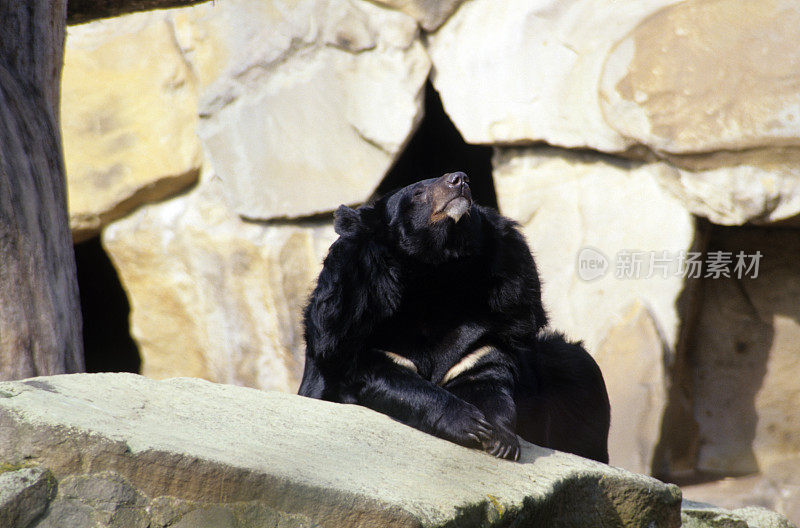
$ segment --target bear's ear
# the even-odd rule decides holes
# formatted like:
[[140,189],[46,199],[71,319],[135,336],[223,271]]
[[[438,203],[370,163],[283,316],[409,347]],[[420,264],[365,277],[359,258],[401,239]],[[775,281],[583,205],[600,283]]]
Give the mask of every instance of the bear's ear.
[[336,233],[343,237],[355,237],[366,228],[362,219],[360,210],[356,210],[341,204],[334,214],[334,228]]

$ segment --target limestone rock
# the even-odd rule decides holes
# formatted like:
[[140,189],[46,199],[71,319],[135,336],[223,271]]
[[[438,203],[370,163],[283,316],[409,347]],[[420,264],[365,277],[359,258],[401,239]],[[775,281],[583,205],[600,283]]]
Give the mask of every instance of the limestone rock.
[[797,527],[784,516],[776,512],[763,508],[750,506],[734,510],[733,514],[745,520],[750,528],[795,528]]
[[418,21],[422,28],[428,31],[434,31],[439,28],[464,0],[374,0],[375,2],[401,11],[411,16]]
[[679,265],[682,252],[689,251],[693,243],[694,227],[691,216],[678,201],[660,188],[656,175],[669,169],[662,165],[624,161],[596,154],[544,147],[531,148],[497,149],[494,158],[494,175],[499,206],[502,213],[520,222],[536,260],[542,280],[543,299],[551,317],[552,326],[566,332],[571,338],[584,340],[590,352],[594,353],[610,328],[623,321],[630,306],[637,301],[648,307],[669,351],[674,349],[679,320],[675,303],[685,283]]
[[146,496],[128,484],[126,480],[112,472],[106,471],[95,475],[71,475],[61,479],[58,485],[58,495],[50,505],[41,522],[36,525],[37,528],[58,528],[68,526],[97,526],[115,528],[149,528]]
[[5,528],[77,528],[90,526],[94,528],[260,528],[267,526],[278,528],[321,528],[302,515],[285,514],[256,501],[224,503],[189,501],[163,495],[152,500],[115,471],[104,471],[63,476],[59,483],[48,469],[30,468],[0,474],[0,521]]
[[660,152],[689,153],[800,145],[800,53],[795,44],[800,36],[800,12],[792,0],[779,0],[745,5],[735,0],[651,0],[548,2],[474,0],[466,3],[430,38],[430,52],[434,66],[434,83],[442,97],[444,107],[467,141],[474,143],[513,143],[543,141],[556,146],[592,148],[606,152],[619,152],[638,144]]
[[630,309],[623,320],[610,329],[595,356],[603,374],[613,410],[609,439],[610,464],[639,473],[650,474],[653,468],[654,451],[660,438],[662,420],[667,402],[666,349],[655,322],[646,307],[637,302]]
[[800,457],[800,417],[796,411],[800,406],[800,358],[797,353],[797,344],[800,340],[800,269],[797,264],[800,242],[792,230],[743,228],[737,230],[718,228],[711,236],[709,251],[728,253],[735,262],[740,251],[749,265],[759,251],[758,267],[740,278],[732,271],[729,277],[705,278],[702,287],[703,304],[696,322],[696,330],[689,346],[693,349],[694,387],[694,415],[699,427],[700,447],[696,468],[700,471],[721,475],[736,475],[766,471]]
[[0,467],[0,526],[12,528],[25,528],[45,511],[50,501],[55,494],[55,479],[49,471],[41,468],[25,468],[14,470],[10,470]]
[[780,514],[763,508],[749,507],[730,511],[707,504],[684,500],[681,513],[682,521],[681,526],[685,528],[796,528],[790,521]]
[[726,478],[714,481],[682,487],[684,499],[709,503],[731,510],[738,510],[752,506],[771,509],[784,515],[792,522],[800,524],[800,458],[790,461],[782,461],[780,466],[764,468],[765,474],[761,474],[735,478]]
[[175,42],[175,36],[168,13],[154,12],[132,15],[70,27],[67,38],[62,85],[61,113],[67,174],[70,218],[74,239],[81,240],[98,233],[103,226],[144,203],[165,198],[196,181],[201,161],[199,141],[196,136],[197,116],[197,88],[195,79]]
[[409,16],[365,2],[346,0],[272,0],[268,2],[232,0],[220,3],[210,3],[174,14],[178,41],[197,72],[203,90],[199,133],[215,170],[224,183],[237,213],[248,218],[300,217],[333,210],[342,203],[352,204],[366,200],[385,174],[421,118],[423,86],[431,65],[419,39],[417,23]]
[[691,153],[724,150],[742,150],[770,146],[800,146],[800,50],[795,44],[800,38],[800,11],[793,0],[772,0],[756,4],[727,0],[690,0],[661,9],[637,25],[633,31],[617,43],[608,55],[601,81],[601,103],[606,120],[624,137],[633,138],[655,150],[676,153]]
[[688,209],[697,215],[705,217],[717,224],[730,225],[740,225],[746,223],[765,224],[790,218],[800,214],[800,149],[780,148],[776,149],[756,149],[745,152],[723,152],[694,156],[672,156],[668,158],[676,170],[660,172],[659,182],[682,201]]
[[242,222],[221,199],[220,182],[214,178],[187,195],[156,205],[148,206],[108,227],[103,235],[103,242],[127,292],[131,305],[132,334],[142,355],[142,373],[151,377],[196,376],[221,382],[294,392],[299,385],[304,363],[301,313],[329,245],[335,237],[330,221],[298,226],[282,225],[267,226]]
[[62,480],[79,473],[113,471],[150,497],[171,496],[182,500],[218,502],[256,501],[285,513],[305,515],[325,527],[424,526],[492,527],[531,523],[550,526],[679,526],[680,491],[677,487],[584,459],[523,443],[521,463],[499,460],[481,451],[464,448],[405,426],[369,409],[185,378],[160,382],[132,374],[85,374],[0,383],[0,458],[13,462],[31,456]]
[[532,2],[528,0],[510,0],[500,3],[490,0],[473,0],[466,3],[434,34],[429,37],[429,49],[434,66],[433,81],[442,98],[444,108],[466,140],[472,143],[513,143],[543,141],[553,145],[572,147],[588,147],[608,152],[622,151],[636,143],[636,139],[623,136],[607,123],[602,112],[598,84],[606,57],[614,45],[661,6],[671,4],[672,0],[640,2],[634,0],[616,1]]

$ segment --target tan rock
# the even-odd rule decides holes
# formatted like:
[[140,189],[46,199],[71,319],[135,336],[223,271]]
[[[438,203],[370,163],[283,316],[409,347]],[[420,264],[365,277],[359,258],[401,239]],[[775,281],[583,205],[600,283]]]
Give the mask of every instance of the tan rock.
[[258,2],[253,0],[234,0],[184,10],[175,15],[178,40],[188,60],[193,64],[203,87],[200,134],[215,170],[223,182],[237,213],[249,218],[300,217],[333,210],[342,203],[363,202],[377,186],[422,117],[422,89],[431,65],[419,39],[418,26],[410,16],[365,2],[311,0]]
[[639,1],[635,0],[615,1],[580,0],[568,2],[532,2],[528,0],[508,0],[501,3],[491,0],[473,0],[463,4],[437,32],[429,36],[429,49],[434,66],[433,81],[442,98],[444,108],[466,140],[472,143],[512,143],[544,141],[552,145],[571,147],[587,147],[609,152],[623,151],[637,142],[635,138],[625,137],[607,123],[602,113],[597,87],[606,57],[613,46],[651,14],[674,0]]
[[703,301],[696,324],[696,330],[690,344],[694,369],[694,413],[699,429],[700,449],[696,466],[698,470],[723,475],[752,473],[778,467],[785,461],[800,458],[800,378],[796,375],[800,368],[797,345],[800,340],[800,270],[797,265],[800,243],[796,233],[790,230],[742,228],[738,230],[718,229],[712,234],[709,251],[720,251],[730,254],[735,264],[740,251],[749,265],[757,251],[761,253],[756,278],[753,270],[739,278],[732,270],[731,277],[705,278],[702,293]]
[[474,0],[466,3],[429,39],[436,87],[442,96],[444,107],[467,141],[475,143],[512,143],[539,141],[566,147],[586,147],[613,153],[640,143],[660,152],[690,153],[800,144],[800,53],[795,43],[800,35],[800,12],[792,0],[776,0],[746,5],[734,0],[651,0],[547,2]]
[[800,11],[793,0],[768,0],[756,3],[743,3],[736,0],[688,0],[660,10],[642,22],[625,38],[616,44],[608,56],[601,83],[601,102],[607,121],[625,137],[633,138],[655,150],[677,153],[706,152],[720,150],[742,150],[758,147],[800,145],[800,49],[796,44],[800,37]]
[[418,21],[421,27],[427,31],[434,31],[439,28],[464,0],[374,0],[375,2],[401,11],[411,16]]
[[[691,216],[676,199],[662,190],[657,182],[657,174],[670,169],[662,165],[623,161],[596,154],[545,147],[495,150],[494,177],[500,211],[520,222],[534,254],[543,284],[543,299],[551,317],[551,325],[576,339],[582,339],[593,354],[610,328],[623,321],[631,304],[638,301],[648,307],[669,350],[673,350],[677,336],[679,320],[675,303],[683,287],[683,278],[678,268],[680,252],[688,251],[693,242],[694,226]],[[666,255],[665,264],[657,262]],[[651,256],[656,264],[650,267]],[[596,264],[606,267],[592,268]]]
[[199,141],[195,133],[197,122],[197,85],[177,46],[169,16],[161,12],[136,14],[69,27],[62,84],[61,114],[68,185],[70,220],[75,240],[80,240],[97,233],[105,225],[142,204],[167,197],[196,181],[201,161]]
[[722,152],[693,156],[669,156],[669,161],[676,169],[659,173],[659,182],[682,201],[688,209],[697,215],[705,217],[717,224],[730,225],[740,225],[745,223],[764,224],[788,219],[800,214],[800,149],[792,148],[758,149],[742,152]]
[[612,419],[609,437],[609,448],[610,464],[638,473],[651,474],[653,467],[654,452],[660,437],[662,420],[667,403],[666,350],[656,324],[646,307],[637,302],[630,309],[622,321],[610,329],[594,357],[601,368],[609,395],[612,411]]
[[328,246],[335,236],[330,223],[304,226],[266,226],[244,223],[220,199],[219,181],[214,180],[185,196],[157,205],[148,206],[107,228],[103,235],[103,242],[118,272],[131,304],[132,335],[137,342],[142,356],[142,374],[153,377],[196,376],[221,382],[294,392],[299,384],[304,362],[301,313]]

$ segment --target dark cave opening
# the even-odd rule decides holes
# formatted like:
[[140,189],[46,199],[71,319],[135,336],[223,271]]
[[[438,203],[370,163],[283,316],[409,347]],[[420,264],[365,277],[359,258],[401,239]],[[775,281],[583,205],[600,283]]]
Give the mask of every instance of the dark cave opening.
[[467,144],[445,111],[440,97],[429,80],[425,87],[424,117],[400,156],[382,181],[375,194],[377,196],[420,180],[440,176],[446,172],[463,171],[469,176],[473,197],[478,204],[498,208],[492,177],[492,147]]
[[74,245],[83,325],[83,341],[86,372],[139,372],[141,362],[138,348],[130,335],[129,320],[130,308],[127,296],[116,272],[98,237]]

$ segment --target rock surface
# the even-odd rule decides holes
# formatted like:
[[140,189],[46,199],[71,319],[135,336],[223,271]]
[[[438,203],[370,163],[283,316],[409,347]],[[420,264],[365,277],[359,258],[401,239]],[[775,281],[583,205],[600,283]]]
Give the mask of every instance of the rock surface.
[[774,467],[769,475],[754,475],[736,478],[730,478],[682,487],[684,499],[714,504],[727,509],[735,510],[754,505],[773,510],[781,513],[796,523],[800,518],[800,458],[793,461],[784,461],[777,472]]
[[760,471],[767,474],[800,453],[800,385],[797,381],[800,363],[796,348],[800,338],[800,270],[797,265],[800,243],[795,231],[776,229],[719,229],[712,234],[709,250],[748,255],[761,251],[757,278],[752,277],[753,271],[742,279],[735,276],[704,279],[703,287],[703,305],[690,347],[703,353],[694,354],[694,414],[699,427],[699,451],[696,467],[699,471],[720,475],[738,475]]
[[49,471],[39,468],[27,468],[12,470],[0,467],[0,526],[8,528],[25,528],[44,512],[55,494],[56,482],[52,475]]
[[792,0],[771,0],[764,4],[746,6],[734,0],[685,0],[537,2],[510,0],[499,6],[491,0],[474,0],[463,4],[437,32],[429,36],[429,50],[433,63],[433,81],[442,98],[444,108],[468,142],[503,145],[543,142],[556,146],[591,149],[628,156],[639,155],[643,150],[669,157],[676,169],[659,176],[692,212],[722,224],[769,223],[800,214],[800,173],[797,169],[800,143],[800,54],[795,43],[800,35],[800,13]]
[[160,200],[175,193],[196,181],[201,163],[200,143],[197,137],[197,83],[176,42],[170,15],[164,12],[153,12],[100,21],[69,28],[62,83],[61,115],[67,173],[70,219],[74,240],[79,241],[97,234],[104,226],[144,203]]
[[791,528],[795,526],[783,516],[775,512],[760,507],[748,507],[730,511],[707,504],[684,500],[682,504],[681,519],[683,528]]
[[667,403],[667,348],[660,335],[656,324],[646,307],[636,301],[621,321],[611,328],[595,354],[595,358],[602,371],[610,399],[612,411],[612,418],[609,436],[609,450],[610,464],[638,473],[651,474],[656,446],[661,438],[661,425]]
[[745,152],[721,152],[696,156],[668,156],[672,170],[659,173],[659,182],[680,200],[694,214],[707,218],[714,223],[723,225],[766,224],[795,217],[800,213],[800,148],[773,148],[769,149],[756,149]]
[[[9,502],[0,502],[0,520],[4,528],[200,528],[321,528],[318,524],[301,515],[281,513],[256,501],[221,503],[189,501],[167,496],[150,498],[117,473],[110,471],[64,476],[59,483],[50,470],[40,468],[12,470],[0,475],[0,496],[10,499],[17,510],[9,509]],[[20,489],[19,482],[29,482],[31,473],[36,475],[35,485]],[[39,493],[29,493],[36,485]]]
[[566,147],[589,147],[608,152],[622,151],[634,144],[635,138],[624,137],[607,122],[602,112],[598,87],[606,58],[613,46],[656,10],[673,2],[669,0],[638,2],[627,2],[583,0],[572,2],[531,2],[527,0],[509,0],[499,5],[491,0],[473,0],[464,4],[429,40],[429,48],[434,67],[434,83],[442,98],[445,110],[468,142],[502,144],[539,141]]
[[474,0],[464,4],[430,40],[430,50],[435,68],[434,80],[449,114],[470,143],[503,143],[542,140],[557,146],[588,147],[608,152],[621,151],[637,143],[656,150],[677,153],[747,150],[755,147],[800,145],[800,54],[794,44],[800,36],[800,14],[792,0],[771,0],[765,4],[745,6],[734,0],[692,1],[652,0],[646,2],[585,0],[564,3],[511,0],[500,6],[490,0]]
[[422,94],[430,63],[419,39],[417,23],[407,15],[362,1],[338,0],[331,2],[320,0],[254,2],[250,0],[233,0],[180,11],[175,18],[178,40],[196,71],[202,87],[200,135],[216,172],[223,181],[238,214],[251,218],[300,217],[333,210],[342,203],[352,204],[366,200],[379,183],[422,116]]
[[795,44],[800,38],[800,11],[793,0],[770,0],[757,4],[744,4],[735,0],[689,0],[658,10],[642,21],[623,39],[615,43],[607,56],[600,85],[600,102],[607,122],[624,137],[633,139],[655,150],[676,153],[745,150],[761,147],[800,146],[800,50]]
[[305,350],[301,325],[302,309],[312,288],[328,246],[335,237],[330,221],[303,225],[262,225],[244,222],[230,210],[222,198],[219,179],[213,178],[186,195],[162,204],[148,206],[106,228],[102,240],[127,292],[131,306],[132,333],[142,356],[142,373],[152,377],[195,376],[226,383],[295,392],[302,376]]
[[191,378],[156,381],[130,374],[97,374],[40,378],[0,384],[0,457],[11,462],[27,459],[50,469],[60,480],[59,498],[95,493],[95,514],[100,503],[120,504],[81,474],[113,471],[125,481],[106,474],[134,509],[145,500],[136,491],[125,490],[124,481],[151,497],[171,496],[186,501],[225,503],[252,501],[287,514],[302,514],[328,528],[391,526],[504,526],[529,522],[551,526],[680,526],[680,493],[677,487],[611,467],[524,443],[520,463],[499,460],[479,451],[463,448],[407,427],[368,409],[329,403],[285,394],[216,384]]
[[[678,330],[678,314],[675,303],[685,283],[678,272],[679,253],[689,250],[693,242],[694,228],[691,216],[678,201],[659,187],[656,175],[667,169],[660,165],[621,161],[603,155],[544,147],[496,149],[493,163],[498,202],[502,213],[520,222],[534,254],[543,284],[543,296],[553,327],[565,331],[571,338],[584,340],[590,352],[594,353],[610,328],[623,320],[632,303],[640,302],[650,310],[659,333],[663,334],[668,350],[673,350]],[[594,262],[604,264],[602,269],[582,268]],[[667,260],[665,267],[658,264],[665,251]],[[651,276],[650,255],[655,259]]]
[[375,2],[401,11],[411,16],[418,21],[421,27],[427,31],[436,31],[464,0],[374,0]]

